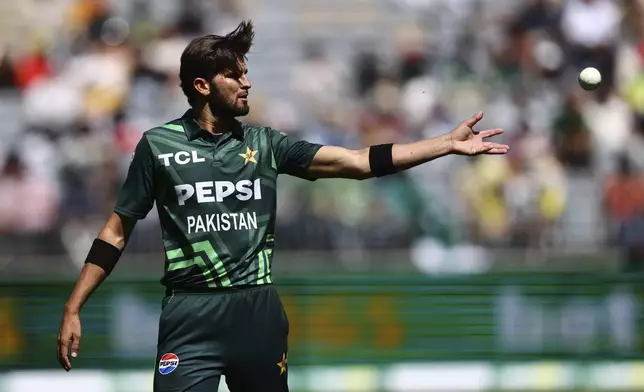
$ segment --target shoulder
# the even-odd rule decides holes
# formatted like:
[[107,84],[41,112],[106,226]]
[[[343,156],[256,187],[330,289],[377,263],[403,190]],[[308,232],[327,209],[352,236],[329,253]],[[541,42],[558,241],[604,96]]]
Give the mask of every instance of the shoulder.
[[241,125],[246,139],[257,140],[264,140],[273,143],[279,142],[283,138],[287,136],[287,134],[269,126],[265,125],[251,125],[242,123]]
[[158,150],[159,146],[166,145],[176,145],[185,143],[187,140],[182,124],[180,120],[174,120],[164,124],[150,128],[143,132],[137,145],[137,150],[144,152],[151,153]]
[[276,130],[269,126],[261,125],[251,125],[242,123],[241,125],[244,132],[244,139],[248,141],[253,141],[260,144],[264,145],[269,146],[276,142],[276,138],[280,138],[280,132]]
[[245,135],[251,136],[264,135],[268,134],[275,131],[271,128],[272,127],[261,125],[253,125],[242,123],[240,123]]
[[172,138],[174,137],[185,138],[185,133],[183,125],[180,119],[176,119],[161,125],[156,126],[147,130],[143,133],[143,138],[153,137]]

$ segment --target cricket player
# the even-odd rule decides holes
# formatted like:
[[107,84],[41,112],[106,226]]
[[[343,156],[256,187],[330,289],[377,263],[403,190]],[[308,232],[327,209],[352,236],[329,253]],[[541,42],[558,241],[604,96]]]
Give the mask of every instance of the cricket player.
[[299,140],[266,126],[248,126],[235,119],[249,113],[248,97],[251,84],[247,77],[246,55],[251,47],[254,35],[252,23],[247,20],[226,36],[207,35],[193,40],[181,55],[180,82],[190,107],[183,116],[145,132],[137,146],[113,212],[93,243],[74,289],[65,305],[58,338],[58,358],[65,371],[71,370],[70,351],[72,359],[79,354],[81,333],[80,314],[82,306],[113,269],[125,248],[137,221],[144,218],[156,202],[165,252],[165,271],[162,282],[166,289],[160,317],[154,387],[154,392],[212,392],[217,390],[222,374],[232,392],[287,392],[287,367],[289,323],[280,299],[272,283],[271,267],[273,258],[276,205],[276,181],[279,174],[286,174],[308,180],[324,178],[344,178],[361,180],[393,174],[447,155],[506,154],[509,146],[490,142],[486,138],[503,133],[499,128],[475,133],[472,128],[483,116],[479,113],[442,136],[407,144],[383,144],[357,150],[315,144]]

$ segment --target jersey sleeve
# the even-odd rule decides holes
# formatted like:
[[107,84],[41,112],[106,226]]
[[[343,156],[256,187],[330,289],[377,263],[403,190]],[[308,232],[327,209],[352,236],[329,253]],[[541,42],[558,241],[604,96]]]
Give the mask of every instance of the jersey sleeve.
[[271,145],[278,173],[291,175],[300,178],[310,180],[316,179],[307,175],[307,171],[315,155],[322,145],[300,140],[290,135],[269,128]]
[[154,200],[154,158],[147,139],[144,135],[137,145],[129,167],[127,177],[118,195],[116,206],[114,210],[117,213],[133,219],[144,219],[153,206]]

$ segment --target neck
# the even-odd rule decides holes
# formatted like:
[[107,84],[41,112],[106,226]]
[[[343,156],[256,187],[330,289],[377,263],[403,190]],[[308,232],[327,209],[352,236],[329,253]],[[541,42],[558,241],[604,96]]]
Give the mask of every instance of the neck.
[[201,128],[214,135],[218,135],[226,132],[230,129],[230,125],[233,119],[232,117],[216,113],[208,103],[200,107],[195,107],[194,109],[198,116],[197,119]]

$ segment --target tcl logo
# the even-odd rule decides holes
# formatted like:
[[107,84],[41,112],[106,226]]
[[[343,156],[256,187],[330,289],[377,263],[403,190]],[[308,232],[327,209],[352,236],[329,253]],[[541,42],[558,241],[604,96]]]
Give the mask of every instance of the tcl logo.
[[162,162],[164,166],[170,166],[171,157],[175,164],[184,165],[192,162],[193,163],[205,162],[205,158],[201,157],[201,158],[197,156],[197,151],[193,151],[189,152],[185,151],[179,151],[175,153],[167,153],[158,155],[158,159]]

